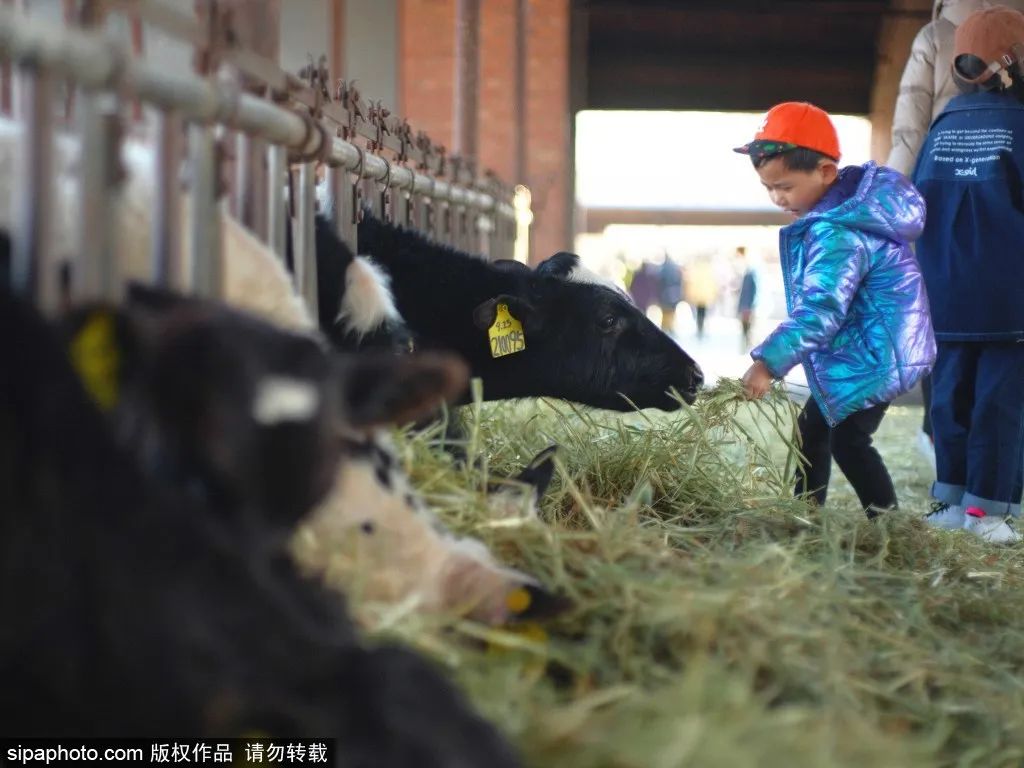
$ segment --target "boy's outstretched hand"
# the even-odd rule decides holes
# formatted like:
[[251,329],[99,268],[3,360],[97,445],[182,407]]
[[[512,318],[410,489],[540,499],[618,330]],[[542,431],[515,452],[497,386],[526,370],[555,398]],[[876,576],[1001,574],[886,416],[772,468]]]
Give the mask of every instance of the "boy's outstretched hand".
[[748,399],[759,399],[765,395],[769,390],[774,378],[762,360],[757,360],[751,365],[742,378],[745,394]]

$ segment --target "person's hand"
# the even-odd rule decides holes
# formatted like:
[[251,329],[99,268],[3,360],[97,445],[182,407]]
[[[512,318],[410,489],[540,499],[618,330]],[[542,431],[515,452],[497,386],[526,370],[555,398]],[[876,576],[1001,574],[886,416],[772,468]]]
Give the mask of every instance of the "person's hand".
[[745,373],[742,379],[745,394],[748,399],[759,399],[765,395],[769,390],[773,380],[773,376],[762,360],[756,360]]

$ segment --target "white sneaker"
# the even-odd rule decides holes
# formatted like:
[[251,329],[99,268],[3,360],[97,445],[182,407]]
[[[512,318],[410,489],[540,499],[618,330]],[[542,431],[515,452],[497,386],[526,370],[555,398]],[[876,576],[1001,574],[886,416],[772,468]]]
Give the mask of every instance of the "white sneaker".
[[934,472],[936,468],[936,461],[934,444],[933,439],[922,430],[918,432],[918,448],[920,452],[929,463]]
[[1012,524],[1012,518],[1008,516],[1003,517],[992,515],[974,515],[973,511],[977,508],[972,508],[971,514],[965,514],[964,530],[969,531],[983,540],[991,543],[1008,545],[1017,543],[1022,539],[1021,534],[1016,531]]
[[949,504],[942,502],[934,502],[931,507],[931,511],[923,517],[924,522],[933,527],[946,530],[959,530],[964,528],[966,515],[962,506]]

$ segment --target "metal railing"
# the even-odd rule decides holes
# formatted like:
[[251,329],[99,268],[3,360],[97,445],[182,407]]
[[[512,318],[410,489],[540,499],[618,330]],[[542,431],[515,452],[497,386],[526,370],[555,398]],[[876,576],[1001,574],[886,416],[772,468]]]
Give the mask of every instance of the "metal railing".
[[[53,182],[50,157],[54,128],[54,83],[62,77],[79,89],[74,118],[82,140],[83,175],[81,263],[73,288],[74,295],[118,299],[121,288],[113,259],[111,206],[118,179],[119,116],[125,101],[136,99],[159,110],[147,139],[154,149],[155,191],[151,258],[153,282],[216,297],[223,296],[223,258],[219,245],[221,157],[213,127],[236,135],[234,213],[282,258],[285,250],[286,189],[290,164],[295,285],[316,317],[316,264],[312,237],[317,164],[326,164],[334,203],[333,218],[339,234],[354,247],[361,206],[368,206],[379,216],[419,230],[437,240],[491,258],[512,258],[516,235],[516,213],[511,189],[492,177],[476,178],[472,164],[451,156],[378,103],[365,101],[351,84],[343,82],[332,92],[323,57],[296,76],[283,72],[274,62],[224,42],[228,37],[209,13],[193,18],[148,0],[105,0],[105,9],[154,26],[197,47],[197,73],[173,73],[131,52],[104,34],[102,22],[80,27],[62,27],[40,21],[9,7],[0,7],[0,61],[13,63],[24,105],[20,115],[26,125],[19,192],[21,205],[14,234],[13,285],[34,295],[45,309],[56,306],[57,268],[48,247],[48,214]],[[177,262],[178,193],[182,126],[188,126],[188,161],[193,214],[188,235],[190,272]],[[232,80],[217,75],[225,63],[237,76]],[[252,181],[260,179],[266,193],[251,193]]]

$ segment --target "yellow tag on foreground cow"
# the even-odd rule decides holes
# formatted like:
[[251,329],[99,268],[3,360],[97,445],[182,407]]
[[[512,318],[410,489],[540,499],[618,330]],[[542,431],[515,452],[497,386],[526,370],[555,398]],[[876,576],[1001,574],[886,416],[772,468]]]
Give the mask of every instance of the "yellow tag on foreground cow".
[[492,357],[496,358],[520,352],[526,349],[525,336],[521,322],[512,316],[507,305],[499,303],[496,308],[496,315],[495,320],[488,330],[488,334]]
[[108,410],[116,405],[118,397],[118,378],[120,358],[116,335],[114,316],[107,312],[97,312],[92,315],[75,336],[70,345],[70,355],[72,363],[86,390],[101,409]]

